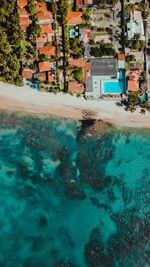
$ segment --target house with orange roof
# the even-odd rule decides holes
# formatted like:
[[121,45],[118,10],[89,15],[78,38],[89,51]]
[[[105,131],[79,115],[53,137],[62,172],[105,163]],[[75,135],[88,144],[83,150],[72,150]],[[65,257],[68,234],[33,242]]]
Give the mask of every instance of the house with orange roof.
[[27,10],[24,8],[19,8],[18,10],[20,18],[21,17],[29,17]]
[[36,15],[38,25],[39,24],[48,24],[53,22],[54,20],[53,21],[53,16],[51,12],[38,12]]
[[51,69],[51,63],[49,62],[43,61],[45,62],[41,62],[38,64],[39,70],[40,72],[44,72],[52,70]]
[[128,71],[127,74],[127,80],[128,78],[127,84],[127,88],[128,92],[138,92],[139,90],[139,78],[141,74],[141,72],[137,70],[133,70],[135,71]]
[[78,82],[74,80],[75,81],[70,81],[68,85],[68,92],[73,93],[82,94],[83,93],[85,89],[84,90],[84,85],[79,83]]
[[69,11],[67,15],[67,24],[70,25],[81,25],[83,22],[82,16],[82,12]]
[[84,68],[85,66],[85,62],[83,58],[75,59],[71,59],[71,57],[68,61],[69,66],[77,67],[80,68]]
[[56,54],[56,47],[55,46],[51,46],[47,45],[49,46],[44,46],[39,49],[39,54],[44,54],[45,56],[54,57]]
[[54,33],[52,29],[52,25],[50,24],[44,24],[40,25],[41,27],[41,33],[53,34],[54,36]]
[[27,6],[28,2],[27,0],[18,0],[17,3],[20,8],[22,8],[26,6]]
[[27,17],[20,17],[20,26],[22,30],[26,30],[28,28],[29,24],[29,18]]
[[34,72],[33,70],[27,69],[23,69],[22,72],[22,77],[26,79],[32,80],[32,79]]

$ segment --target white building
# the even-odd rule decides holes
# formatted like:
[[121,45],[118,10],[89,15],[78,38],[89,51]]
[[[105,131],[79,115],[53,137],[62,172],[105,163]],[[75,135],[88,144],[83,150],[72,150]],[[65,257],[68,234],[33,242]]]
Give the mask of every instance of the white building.
[[133,11],[135,12],[131,12],[130,17],[130,21],[131,22],[127,23],[127,27],[128,39],[130,40],[134,39],[135,35],[138,34],[140,35],[140,38],[139,39],[144,41],[145,40],[144,31],[144,27],[142,15],[141,11]]

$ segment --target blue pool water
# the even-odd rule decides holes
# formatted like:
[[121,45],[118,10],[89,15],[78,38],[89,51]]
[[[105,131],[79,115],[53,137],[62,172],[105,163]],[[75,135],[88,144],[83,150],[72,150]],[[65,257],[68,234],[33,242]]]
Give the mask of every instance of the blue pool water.
[[58,66],[54,63],[52,63],[51,66],[51,68],[56,69],[57,67]]
[[75,36],[75,30],[71,29],[70,32],[70,38],[74,38]]
[[104,93],[107,94],[120,93],[118,94],[124,93],[124,86],[123,82],[118,82],[119,81],[115,82],[105,82],[103,83],[104,87]]
[[124,71],[120,71],[119,76],[119,80],[115,82],[104,82],[103,84],[104,88],[104,92],[105,94],[109,94],[118,93],[118,94],[125,93],[125,86],[126,88],[125,79],[125,73]]
[[130,130],[117,130],[100,122],[95,124],[89,122],[83,123],[70,120],[62,120],[43,118],[30,118],[12,114],[0,113],[0,228],[0,267],[146,267],[150,265],[149,252],[150,216],[150,132]]

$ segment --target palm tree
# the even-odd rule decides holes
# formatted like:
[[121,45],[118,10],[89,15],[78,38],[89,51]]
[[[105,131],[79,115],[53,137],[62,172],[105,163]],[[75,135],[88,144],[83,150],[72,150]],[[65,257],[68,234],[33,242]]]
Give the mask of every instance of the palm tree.
[[145,113],[145,109],[143,108],[141,108],[140,112],[143,116]]

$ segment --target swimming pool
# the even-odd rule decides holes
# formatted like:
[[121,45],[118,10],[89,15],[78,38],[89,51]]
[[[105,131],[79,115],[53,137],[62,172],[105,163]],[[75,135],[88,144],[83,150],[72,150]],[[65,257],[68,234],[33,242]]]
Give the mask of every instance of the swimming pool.
[[74,38],[75,36],[75,30],[71,29],[70,32],[70,38]]
[[124,83],[122,82],[117,81],[113,82],[104,82],[103,85],[104,94],[108,94],[119,93],[119,94],[124,93]]
[[123,72],[122,70],[120,73],[119,71],[118,80],[112,81],[107,81],[103,82],[103,90],[104,94],[118,94],[125,93],[126,89],[125,74],[124,70]]

